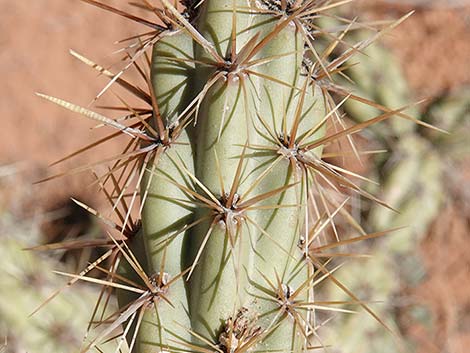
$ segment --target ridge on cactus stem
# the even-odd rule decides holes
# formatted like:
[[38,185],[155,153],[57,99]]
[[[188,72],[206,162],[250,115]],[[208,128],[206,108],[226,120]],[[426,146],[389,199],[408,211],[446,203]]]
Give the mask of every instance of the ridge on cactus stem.
[[[326,13],[352,1],[306,0],[143,0],[130,3],[134,10],[119,9],[96,0],[81,0],[141,25],[148,31],[123,41],[123,68],[116,73],[71,50],[73,56],[110,80],[95,100],[115,86],[132,95],[137,104],[119,98],[119,105],[106,107],[100,112],[43,94],[39,96],[72,112],[93,120],[110,130],[110,134],[68,155],[55,163],[61,163],[116,138],[128,138],[120,153],[49,177],[43,181],[74,173],[91,171],[112,212],[111,219],[77,200],[78,204],[99,218],[108,229],[102,240],[50,244],[49,248],[105,247],[107,251],[77,275],[60,273],[70,278],[67,287],[81,280],[101,285],[102,289],[82,352],[101,350],[102,344],[116,336],[115,352],[121,349],[139,353],[164,352],[305,352],[324,347],[316,329],[324,323],[319,321],[318,312],[350,314],[352,305],[365,310],[386,329],[395,334],[372,309],[338,280],[334,273],[341,266],[337,261],[357,256],[344,248],[349,244],[383,236],[393,230],[367,234],[349,213],[350,193],[366,198],[384,207],[394,209],[362,188],[359,182],[369,179],[321,159],[325,146],[348,142],[357,160],[364,153],[354,145],[353,136],[368,127],[395,116],[426,125],[403,112],[412,105],[388,108],[353,94],[335,81],[335,76],[344,75],[348,60],[407,18],[409,14],[387,26],[373,30],[371,37],[352,44],[343,43],[344,34],[362,26],[346,19],[340,30],[322,27],[318,22]],[[382,113],[373,118],[346,128],[341,109],[348,98],[372,106]],[[315,292],[323,281],[331,281],[349,296],[350,301],[318,300]],[[118,312],[105,313],[113,289],[119,304]],[[126,78],[129,70],[134,70],[145,87]],[[317,47],[318,36],[330,41],[326,48]],[[93,268],[103,273],[100,279],[88,275]],[[330,53],[344,46],[344,52],[333,59]],[[344,221],[340,228],[336,223],[340,216]],[[98,174],[95,170],[104,167],[106,172]],[[46,302],[59,294],[59,289]]]

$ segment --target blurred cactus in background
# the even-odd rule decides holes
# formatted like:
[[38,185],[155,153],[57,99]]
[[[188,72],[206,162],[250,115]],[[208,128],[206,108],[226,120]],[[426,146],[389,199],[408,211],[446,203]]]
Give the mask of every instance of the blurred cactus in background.
[[[420,129],[418,125],[398,119],[389,122],[388,129],[372,127],[370,135],[366,139],[373,141],[377,148],[392,151],[389,155],[377,155],[371,168],[368,172],[371,177],[381,180],[379,186],[370,185],[368,189],[388,204],[393,205],[399,214],[372,203],[362,215],[366,229],[386,229],[405,227],[393,235],[375,242],[362,243],[356,251],[371,254],[374,258],[346,265],[338,277],[356,293],[363,293],[364,300],[381,301],[379,313],[400,313],[402,289],[416,287],[427,274],[419,251],[419,247],[431,224],[438,217],[443,204],[450,192],[447,178],[455,174],[452,165],[470,156],[469,144],[462,139],[465,130],[468,135],[470,116],[470,96],[468,90],[463,89],[431,102],[423,112],[413,109],[407,111],[411,116],[444,129],[449,133]],[[399,64],[390,51],[383,46],[376,45],[367,49],[358,60],[359,64],[348,68],[348,75],[356,84],[350,86],[353,93],[373,100],[378,104],[386,106],[400,106],[411,100],[412,95]],[[344,316],[328,325],[325,330],[330,342],[341,342],[337,347],[337,351],[342,353],[395,352],[390,336],[362,315],[354,316]],[[354,100],[348,100],[345,104],[345,111],[352,120],[360,122],[379,113],[375,107],[361,104]],[[427,327],[432,324],[429,309],[424,304],[412,303],[410,315]],[[334,285],[328,285],[322,294],[326,296],[338,295]],[[350,36],[365,36],[360,31]],[[361,274],[367,274],[366,282]]]
[[[0,335],[2,342],[1,351],[12,353],[27,352],[76,351],[81,344],[93,309],[93,304],[97,299],[99,293],[96,289],[86,284],[77,285],[73,290],[69,290],[48,305],[47,310],[43,310],[32,317],[30,315],[42,302],[44,298],[63,284],[63,280],[55,275],[52,271],[65,270],[65,266],[52,257],[41,256],[44,254],[27,251],[26,248],[36,245],[40,238],[39,227],[37,223],[28,221],[23,222],[6,213],[2,213],[0,219],[0,227],[2,243],[0,250],[0,265],[2,269],[2,279],[0,289]],[[102,346],[105,352],[113,352],[116,345],[112,343]]]

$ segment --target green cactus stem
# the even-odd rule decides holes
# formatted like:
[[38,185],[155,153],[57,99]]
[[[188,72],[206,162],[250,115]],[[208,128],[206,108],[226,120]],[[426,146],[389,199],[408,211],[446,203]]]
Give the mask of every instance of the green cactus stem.
[[[315,284],[328,277],[357,304],[361,306],[380,322],[376,314],[337,280],[331,272],[329,255],[318,251],[314,257],[311,250],[327,239],[330,229],[335,235],[334,247],[345,244],[334,222],[337,214],[347,214],[345,197],[340,192],[346,189],[380,202],[345,176],[359,177],[321,159],[324,147],[345,137],[352,143],[351,135],[396,114],[413,121],[403,111],[409,107],[382,108],[378,116],[347,129],[330,92],[345,92],[344,88],[332,81],[332,76],[342,72],[342,66],[353,53],[366,48],[373,40],[364,40],[352,46],[338,59],[330,62],[328,58],[343,36],[317,27],[317,20],[327,11],[348,1],[308,0],[183,0],[186,9],[180,13],[175,1],[161,0],[155,8],[148,0],[134,5],[159,18],[155,23],[93,0],[84,1],[149,27],[153,30],[140,36],[141,44],[130,56],[123,70],[116,75],[84,58],[80,59],[112,80],[116,83],[148,105],[145,109],[126,106],[126,117],[117,120],[53,97],[40,95],[46,99],[116,130],[115,135],[126,134],[131,140],[122,154],[108,160],[115,163],[99,181],[103,189],[111,183],[115,189],[107,196],[115,208],[122,203],[126,209],[122,227],[112,227],[122,235],[111,244],[121,255],[116,277],[109,274],[106,285],[117,288],[120,310],[116,317],[84,351],[90,350],[121,325],[131,351],[136,353],[179,352],[184,351],[234,353],[255,352],[308,352],[316,343],[316,310],[332,310],[333,302],[316,303],[314,290]],[[148,92],[124,80],[124,71],[133,66],[147,80]],[[124,232],[136,207],[143,227],[131,237]],[[317,35],[330,38],[330,45],[322,54],[316,46]],[[150,69],[150,78],[138,62],[151,47],[153,51],[147,62]],[[348,219],[355,229],[361,229],[349,215]],[[133,183],[138,185],[127,194]]]

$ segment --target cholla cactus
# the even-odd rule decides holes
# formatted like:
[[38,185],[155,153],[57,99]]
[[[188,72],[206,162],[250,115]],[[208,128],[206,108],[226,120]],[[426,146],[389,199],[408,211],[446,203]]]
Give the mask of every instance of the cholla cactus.
[[[322,344],[316,337],[316,311],[349,311],[336,306],[344,304],[358,304],[381,322],[373,311],[335,278],[332,259],[352,254],[329,251],[351,242],[382,236],[385,232],[366,234],[347,212],[347,199],[340,193],[349,190],[386,206],[347,177],[361,177],[321,160],[323,148],[344,138],[351,142],[352,135],[367,127],[396,115],[415,120],[402,112],[407,106],[394,110],[379,106],[382,111],[377,117],[348,128],[343,124],[339,107],[348,97],[369,104],[332,80],[345,69],[342,64],[400,21],[349,47],[336,59],[329,61],[329,55],[342,40],[343,34],[356,25],[351,21],[332,29],[318,27],[317,22],[326,12],[350,1],[308,0],[221,0],[183,1],[183,12],[172,0],[142,1],[133,4],[158,18],[153,22],[93,0],[82,0],[147,26],[151,31],[138,36],[138,47],[130,46],[124,70],[115,74],[74,52],[74,56],[111,79],[104,91],[114,82],[147,104],[148,108],[133,107],[121,100],[125,114],[119,121],[54,97],[40,96],[118,131],[78,152],[84,151],[118,135],[128,135],[129,141],[122,154],[104,161],[113,163],[98,182],[112,204],[121,225],[105,220],[118,233],[96,245],[111,246],[108,252],[73,279],[97,282],[109,288],[117,288],[121,309],[82,350],[89,351],[122,326],[120,345],[126,336],[129,349],[138,353],[191,351],[202,352],[305,352]],[[315,301],[315,286],[328,278],[350,297],[350,302]],[[343,215],[360,235],[347,240],[333,222],[338,213]],[[90,279],[86,274],[106,259],[112,259],[105,280]],[[131,67],[136,68],[147,84],[147,91],[124,79],[122,74]],[[320,53],[314,40],[320,35],[329,38],[331,43]],[[132,208],[137,208],[142,225],[133,219]],[[337,105],[330,93],[343,97]],[[138,62],[142,58],[147,63],[150,73]],[[327,135],[327,123],[333,128]],[[74,171],[90,169],[86,165]],[[103,219],[99,213],[82,205]],[[151,59],[146,53],[152,48]]]

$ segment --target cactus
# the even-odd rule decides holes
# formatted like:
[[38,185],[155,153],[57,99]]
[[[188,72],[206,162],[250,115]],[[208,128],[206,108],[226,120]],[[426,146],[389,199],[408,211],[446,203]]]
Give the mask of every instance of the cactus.
[[[0,249],[0,261],[3,271],[2,283],[0,287],[0,352],[30,352],[75,351],[80,344],[93,308],[91,305],[99,294],[95,287],[82,283],[67,294],[50,303],[47,310],[42,311],[32,317],[28,317],[32,311],[50,291],[61,285],[62,279],[52,274],[54,270],[66,271],[70,269],[56,259],[37,253],[25,251],[25,247],[29,247],[40,240],[39,224],[30,220],[21,220],[6,212],[1,212],[0,223],[2,242]],[[105,353],[115,352],[116,344],[110,343],[101,347]]]
[[[419,130],[416,125],[404,120],[393,120],[387,129],[376,125],[370,138],[382,148],[393,152],[376,156],[371,174],[380,175],[380,185],[375,187],[374,193],[380,192],[380,198],[398,209],[399,214],[373,203],[364,216],[366,229],[382,229],[408,225],[397,234],[377,242],[362,245],[362,251],[373,254],[374,259],[359,263],[350,264],[337,277],[356,293],[366,292],[361,297],[373,300],[380,297],[384,304],[377,309],[382,314],[390,310],[390,304],[401,300],[403,289],[416,287],[426,274],[423,261],[418,250],[432,223],[440,214],[447,195],[451,194],[448,176],[456,174],[451,166],[468,153],[468,148],[463,148],[461,132],[469,128],[463,122],[468,121],[469,105],[469,92],[464,87],[449,95],[435,99],[422,114],[415,110],[406,111],[412,116],[445,129],[450,134],[429,130]],[[390,51],[383,47],[373,46],[364,51],[368,56],[353,59],[352,64],[359,59],[360,65],[351,66],[347,72],[357,85],[350,85],[354,93],[383,105],[405,104],[412,94],[399,64]],[[372,325],[361,316],[351,316],[341,318],[327,326],[321,334],[326,339],[336,344],[339,352],[349,353],[386,352],[395,350],[385,332]],[[378,113],[376,107],[363,105],[353,99],[345,102],[345,112],[355,121],[360,122]],[[432,323],[428,316],[431,309],[421,302],[395,311],[397,319],[404,311],[411,316],[417,316],[428,325]],[[331,284],[322,289],[321,295],[328,297],[334,296],[338,289]],[[365,39],[367,33],[361,31],[346,35]],[[366,284],[358,273],[368,273],[368,280]],[[376,85],[378,80],[384,80],[388,84]],[[409,344],[409,353],[418,349]],[[389,74],[394,80],[386,79]],[[330,25],[340,25],[336,22]]]
[[[156,23],[93,0],[82,0],[151,28],[151,32],[140,35],[137,49],[129,48],[124,69],[116,74],[72,51],[75,57],[111,79],[98,98],[114,83],[131,93],[148,107],[134,107],[120,99],[126,116],[115,119],[54,97],[39,94],[43,98],[116,130],[113,134],[70,155],[67,159],[117,136],[126,135],[129,141],[122,153],[96,164],[111,163],[107,172],[96,179],[120,221],[119,225],[87,206],[81,204],[118,232],[101,242],[111,249],[79,275],[73,275],[70,284],[82,280],[103,284],[105,288],[116,288],[120,309],[99,327],[100,332],[86,344],[82,351],[92,350],[122,326],[119,347],[123,346],[126,337],[129,351],[141,353],[194,351],[199,352],[305,352],[323,345],[316,337],[316,311],[350,311],[336,307],[345,304],[359,305],[387,328],[374,312],[335,277],[331,260],[337,257],[354,255],[327,251],[356,241],[383,236],[386,232],[367,234],[347,213],[346,200],[341,194],[343,188],[387,206],[346,177],[360,177],[321,160],[323,147],[344,137],[348,138],[367,127],[396,115],[416,122],[403,112],[408,106],[391,109],[379,106],[380,115],[348,128],[343,127],[339,107],[349,96],[348,91],[331,79],[342,71],[344,63],[406,17],[350,47],[331,63],[326,59],[345,33],[317,27],[316,22],[327,11],[349,1],[301,0],[225,0],[183,1],[185,11],[175,7],[175,1],[161,0],[158,7],[145,0],[133,5],[159,18]],[[315,285],[328,278],[348,296],[348,301],[315,301]],[[333,221],[337,214],[343,214],[361,235],[354,237],[339,232]],[[113,261],[104,280],[93,279],[85,275],[106,259]],[[123,73],[132,67],[146,80],[147,91],[126,80]],[[317,52],[315,39],[322,34],[333,40],[323,53]],[[331,92],[344,97],[339,105],[334,102]],[[94,164],[77,168],[71,172],[80,172],[92,168]],[[137,208],[142,226],[131,217]],[[324,246],[331,230],[336,239]],[[334,133],[327,133],[327,123],[334,127]],[[142,57],[150,72],[139,63]]]

